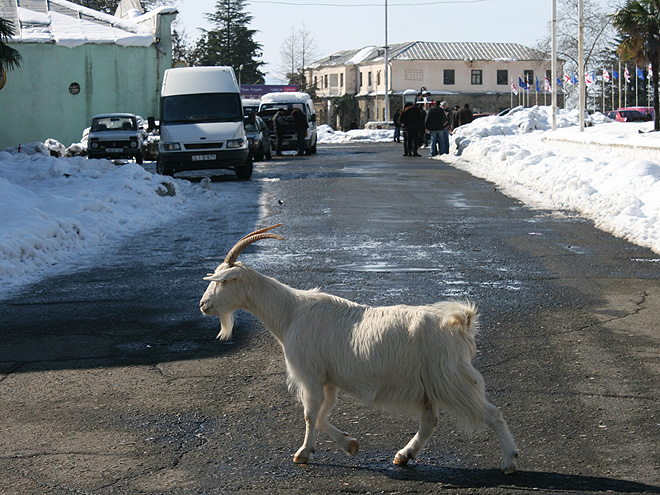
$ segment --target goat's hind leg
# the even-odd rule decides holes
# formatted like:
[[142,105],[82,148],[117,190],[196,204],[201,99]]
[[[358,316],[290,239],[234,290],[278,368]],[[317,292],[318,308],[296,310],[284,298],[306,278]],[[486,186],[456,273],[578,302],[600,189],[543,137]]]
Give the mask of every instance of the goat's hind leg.
[[418,431],[408,444],[396,454],[393,463],[397,465],[406,465],[409,460],[416,458],[418,454],[425,445],[432,434],[438,422],[438,407],[429,401],[427,397],[424,397],[424,404],[420,411],[420,427]]
[[359,449],[359,443],[353,438],[346,433],[338,429],[328,421],[328,417],[337,400],[338,388],[333,385],[324,385],[323,389],[324,393],[324,400],[321,406],[317,421],[317,427],[326,433],[346,451],[349,455],[353,456],[357,454]]
[[486,415],[486,422],[496,433],[500,442],[503,452],[503,458],[501,467],[503,474],[514,474],[517,470],[517,460],[519,456],[518,448],[505,420],[497,407],[487,402],[485,411]]

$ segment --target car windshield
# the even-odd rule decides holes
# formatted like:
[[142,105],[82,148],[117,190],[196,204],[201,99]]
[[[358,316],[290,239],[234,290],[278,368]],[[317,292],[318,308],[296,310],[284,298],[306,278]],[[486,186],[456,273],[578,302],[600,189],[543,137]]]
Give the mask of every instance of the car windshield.
[[286,110],[288,115],[295,108],[302,110],[305,114],[307,113],[305,105],[301,103],[263,103],[260,108],[260,111],[271,110],[267,113],[275,113],[272,111],[276,111],[282,109]]
[[218,122],[236,122],[242,120],[241,101],[238,93],[208,93],[202,94],[176,95],[162,98],[161,119],[163,124]]
[[109,130],[124,130],[133,131],[137,130],[137,123],[135,117],[125,116],[120,117],[114,116],[109,116],[105,117],[101,117],[93,119],[91,132],[97,132]]

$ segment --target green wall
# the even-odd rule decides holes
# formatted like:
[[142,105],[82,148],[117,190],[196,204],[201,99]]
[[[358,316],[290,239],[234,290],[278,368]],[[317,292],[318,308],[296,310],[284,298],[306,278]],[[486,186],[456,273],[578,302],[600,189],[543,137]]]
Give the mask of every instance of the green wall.
[[[52,44],[28,43],[14,43],[9,45],[19,51],[22,57],[21,67],[7,72],[7,82],[0,92],[0,150],[11,146],[54,138],[66,146],[80,141],[84,129],[90,125],[93,116],[100,113],[119,112],[133,113],[143,117],[158,116],[160,89],[164,71],[171,66],[171,45],[170,16],[162,16],[160,44],[147,47],[127,47],[111,44],[86,44],[72,49]],[[72,83],[77,83],[80,88],[79,94],[71,94],[69,88]]]

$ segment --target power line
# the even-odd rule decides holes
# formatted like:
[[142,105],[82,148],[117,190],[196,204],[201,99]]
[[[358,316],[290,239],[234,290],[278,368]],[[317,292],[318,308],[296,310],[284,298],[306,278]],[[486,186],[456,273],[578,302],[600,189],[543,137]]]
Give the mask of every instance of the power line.
[[[296,6],[317,6],[340,7],[377,7],[382,8],[383,3],[353,4],[325,3],[313,2],[298,2],[279,0],[248,0],[247,3],[258,4],[270,4]],[[444,4],[465,4],[482,3],[489,0],[430,0],[428,1],[405,3],[388,3],[389,7],[397,7],[402,6],[406,7],[411,6],[426,6]]]

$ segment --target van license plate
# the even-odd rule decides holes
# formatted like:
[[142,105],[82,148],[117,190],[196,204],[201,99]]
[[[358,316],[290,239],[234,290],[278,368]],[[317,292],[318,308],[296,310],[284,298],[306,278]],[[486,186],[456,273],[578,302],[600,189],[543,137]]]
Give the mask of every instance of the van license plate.
[[123,148],[108,148],[107,147],[106,152],[111,153],[121,153],[124,151]]
[[193,155],[192,157],[192,161],[206,161],[213,160],[217,159],[215,154],[205,154],[203,155]]

